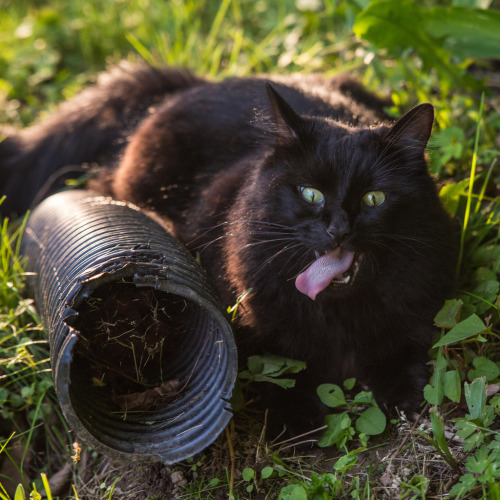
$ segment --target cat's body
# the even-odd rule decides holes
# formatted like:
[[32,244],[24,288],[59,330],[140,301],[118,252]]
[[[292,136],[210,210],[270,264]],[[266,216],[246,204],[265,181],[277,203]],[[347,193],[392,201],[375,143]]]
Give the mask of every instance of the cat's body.
[[[271,353],[307,361],[307,370],[298,376],[296,391],[265,391],[278,422],[286,421],[297,431],[322,422],[315,389],[322,382],[340,383],[349,376],[372,389],[381,404],[408,410],[417,408],[427,376],[426,359],[433,332],[432,319],[453,286],[455,258],[452,224],[438,201],[434,184],[427,171],[424,152],[434,119],[430,104],[415,108],[393,126],[375,124],[385,119],[382,102],[347,79],[329,80],[319,76],[274,79],[270,88],[265,78],[235,79],[210,84],[187,73],[145,68],[95,88],[53,118],[49,126],[38,125],[0,142],[0,180],[0,186],[11,198],[22,193],[22,169],[40,172],[30,191],[40,187],[42,179],[64,165],[106,159],[113,167],[91,183],[93,188],[146,207],[171,220],[177,237],[201,257],[201,261],[216,283],[225,303],[229,305],[251,288],[237,314],[237,342],[241,355]],[[58,155],[58,146],[70,144],[75,154]],[[18,212],[26,208],[27,198],[15,207]],[[136,90],[127,100],[127,84]]]

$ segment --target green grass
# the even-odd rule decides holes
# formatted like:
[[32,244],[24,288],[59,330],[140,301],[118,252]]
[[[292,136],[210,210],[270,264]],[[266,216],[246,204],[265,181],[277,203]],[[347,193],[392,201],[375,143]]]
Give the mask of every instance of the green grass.
[[[492,420],[500,416],[500,397],[492,393],[499,382],[500,215],[498,141],[500,135],[499,92],[487,84],[492,71],[486,58],[496,49],[500,35],[496,14],[456,9],[436,17],[435,2],[386,1],[383,6],[370,0],[287,0],[279,2],[268,0],[173,0],[166,2],[151,0],[0,1],[6,8],[0,17],[0,123],[22,127],[42,117],[94,79],[96,73],[124,59],[183,66],[216,79],[265,72],[353,72],[372,90],[392,95],[395,116],[418,102],[431,101],[437,109],[437,123],[431,146],[431,170],[440,177],[442,200],[461,225],[460,290],[436,319],[443,340],[432,352],[432,374],[425,395],[427,405],[416,424],[403,420],[390,423],[382,436],[361,435],[352,417],[344,435],[320,457],[310,452],[291,454],[290,443],[267,443],[261,438],[262,424],[245,410],[239,411],[229,429],[213,446],[197,457],[168,469],[169,479],[178,478],[178,498],[215,498],[222,493],[241,499],[261,494],[266,498],[301,499],[352,498],[382,498],[389,494],[405,498],[499,498],[500,438]],[[80,446],[65,425],[58,406],[50,371],[48,344],[31,300],[27,296],[19,244],[23,223],[5,220],[0,226],[0,498],[39,498],[40,492],[58,499],[58,487],[48,482],[64,469],[74,498],[120,498],[118,491],[133,491],[133,474],[126,465],[107,464],[91,450]],[[398,36],[398,26],[415,26],[412,36]],[[397,5],[397,18],[384,15],[383,8]],[[440,6],[454,6],[465,2],[441,1]],[[444,29],[448,35],[443,45],[440,35]],[[151,492],[151,498],[161,498],[161,492]],[[355,410],[356,397],[347,400]]]
[[[65,455],[66,438],[60,435],[68,432],[62,419],[54,392],[50,366],[48,342],[41,326],[32,299],[26,298],[23,292],[25,278],[24,263],[19,256],[20,242],[26,219],[13,225],[6,218],[0,228],[0,448],[0,454],[5,462],[10,462],[16,472],[16,478],[21,482],[26,484],[27,477],[26,472],[31,467],[53,473],[49,466],[31,456],[30,444],[41,436],[47,436],[43,452],[47,454],[55,453]],[[10,478],[0,477],[0,496],[6,493],[3,485],[10,482]],[[50,429],[55,423],[60,424],[57,429]]]

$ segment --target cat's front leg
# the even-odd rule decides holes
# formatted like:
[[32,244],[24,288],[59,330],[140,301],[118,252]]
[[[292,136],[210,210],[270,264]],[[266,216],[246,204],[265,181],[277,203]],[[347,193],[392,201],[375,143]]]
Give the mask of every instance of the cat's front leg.
[[260,393],[260,406],[267,411],[267,430],[266,434],[269,439],[273,439],[281,435],[283,439],[296,437],[318,429],[323,426],[327,408],[321,403],[316,393],[316,382],[305,375],[296,377],[296,386],[287,390],[272,384]]
[[368,363],[365,368],[365,383],[373,393],[378,404],[390,414],[394,414],[398,411],[403,411],[410,418],[420,411],[421,404],[423,400],[423,389],[429,378],[427,363],[427,349],[420,346],[407,345],[399,350],[393,351],[390,356],[383,356],[375,362]]

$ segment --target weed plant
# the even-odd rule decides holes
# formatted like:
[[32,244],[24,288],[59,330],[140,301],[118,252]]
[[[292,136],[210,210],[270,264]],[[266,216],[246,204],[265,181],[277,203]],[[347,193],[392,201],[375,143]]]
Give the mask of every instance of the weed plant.
[[[500,209],[499,182],[500,93],[498,89],[498,59],[500,52],[500,15],[498,2],[489,0],[283,0],[169,0],[104,0],[0,0],[0,123],[22,127],[49,113],[59,102],[74,95],[102,69],[123,59],[183,66],[216,79],[231,75],[320,71],[330,75],[348,71],[356,75],[372,90],[392,97],[394,105],[388,111],[396,116],[418,102],[429,101],[436,105],[436,125],[430,149],[431,168],[440,183],[442,201],[461,227],[458,295],[446,302],[435,320],[437,334],[421,413],[416,421],[386,419],[369,393],[352,394],[353,382],[318,388],[318,395],[326,405],[339,410],[328,417],[320,444],[325,454],[293,450],[297,442],[265,443],[260,425],[246,409],[252,386],[274,383],[293,385],[293,374],[304,368],[292,360],[254,358],[240,377],[234,404],[239,411],[224,435],[204,453],[166,470],[176,498],[272,498],[290,499],[366,498],[467,498],[500,499],[500,368],[499,318],[500,296]],[[33,304],[24,291],[26,278],[18,251],[23,223],[4,220],[0,227],[0,499],[49,498],[139,498],[143,476],[121,465],[110,465],[76,442],[60,413],[51,378],[48,346]],[[64,497],[61,477],[73,485]],[[312,436],[301,436],[298,441],[312,441]],[[238,307],[228,305],[234,318]],[[159,491],[148,498],[162,498]]]

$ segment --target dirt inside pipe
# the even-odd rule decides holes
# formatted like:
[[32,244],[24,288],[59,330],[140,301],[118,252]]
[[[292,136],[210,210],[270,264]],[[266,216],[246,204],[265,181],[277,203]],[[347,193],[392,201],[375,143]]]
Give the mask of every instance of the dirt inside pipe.
[[183,355],[181,346],[185,344],[192,304],[181,297],[148,287],[138,287],[129,282],[115,282],[100,286],[76,308],[79,314],[73,326],[80,334],[74,349],[71,379],[72,391],[82,391],[88,400],[97,398],[108,402],[112,411],[152,411],[181,397],[189,381],[172,374],[171,366],[174,361],[178,364],[178,357]]

